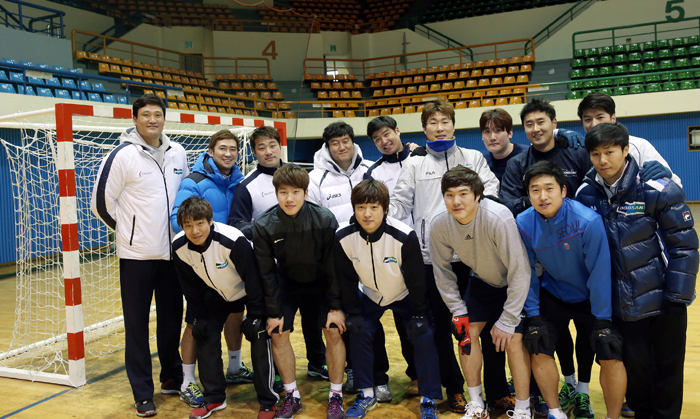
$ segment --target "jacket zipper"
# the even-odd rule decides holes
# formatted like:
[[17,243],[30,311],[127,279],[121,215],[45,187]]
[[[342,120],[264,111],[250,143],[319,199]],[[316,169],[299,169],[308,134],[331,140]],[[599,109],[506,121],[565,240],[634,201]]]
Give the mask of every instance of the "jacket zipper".
[[421,237],[422,247],[425,248],[425,219],[422,220],[421,229]]
[[200,253],[201,262],[203,266],[208,279],[212,287],[213,288],[225,299],[226,299],[222,292],[216,286],[213,282],[209,274],[208,275],[208,271],[204,257]]
[[[369,242],[369,237],[367,240],[367,244],[369,244],[370,248],[372,264],[373,276],[375,287],[378,293],[380,293],[376,277],[375,264],[373,253],[373,246],[371,242]],[[381,304],[382,299],[384,298],[382,296],[377,304]]]
[[450,169],[448,160],[448,156],[447,151],[444,152],[446,165],[448,172]]
[[135,214],[134,214],[132,222],[132,229],[130,239],[130,246],[134,245],[133,244],[133,240],[135,228],[135,221],[136,217]]
[[[164,169],[160,167],[155,159],[147,151],[142,151],[145,153],[151,158],[159,169],[162,175],[166,197],[166,208],[169,208],[169,198],[166,179]],[[169,259],[172,260],[172,239],[170,230],[171,230],[170,226],[168,221],[168,226],[167,230],[168,230],[169,255]],[[167,213],[166,221],[170,219],[170,215]],[[166,162],[165,157],[165,152],[164,155],[164,166]]]

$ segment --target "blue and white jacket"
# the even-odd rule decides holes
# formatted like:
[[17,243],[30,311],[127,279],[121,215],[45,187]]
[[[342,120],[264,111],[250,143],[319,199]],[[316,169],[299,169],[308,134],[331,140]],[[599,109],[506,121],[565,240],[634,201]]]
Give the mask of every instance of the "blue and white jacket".
[[[699,260],[698,251],[698,240],[691,211],[685,203],[685,196],[679,185],[666,178],[641,182],[638,176],[639,168],[635,160],[629,155],[622,177],[616,183],[616,191],[613,195],[594,168],[588,173],[576,196],[577,200],[598,212],[603,218],[606,227],[613,265],[612,278],[613,314],[628,322],[660,314],[665,300],[689,305],[694,299]],[[666,262],[663,252],[664,245],[669,258]],[[657,237],[660,232],[662,243]]]
[[[611,320],[612,311],[611,300],[611,262],[607,237],[602,219],[597,213],[578,202],[564,198],[562,206],[554,217],[549,219],[542,216],[531,207],[517,216],[516,221],[523,241],[527,250],[532,273],[529,293],[524,307],[528,317],[540,316],[540,286],[545,289],[557,298],[566,303],[576,303],[590,299],[592,313],[597,319]],[[540,262],[545,271],[539,279],[535,269],[535,262]]]
[[356,222],[354,215],[349,222],[341,225],[336,234],[335,247],[336,272],[341,283],[343,308],[349,314],[361,314],[362,306],[357,293],[358,281],[362,286],[362,292],[375,303],[381,306],[387,306],[408,297],[414,315],[424,315],[427,307],[426,296],[426,285],[420,247],[416,233],[407,225],[390,217],[385,217],[380,226],[374,233],[369,234]]
[[196,161],[189,176],[183,180],[178,191],[170,218],[173,231],[178,232],[183,231],[177,223],[177,212],[180,204],[186,199],[195,196],[202,198],[209,202],[212,207],[214,221],[226,224],[228,220],[228,215],[237,185],[241,182],[243,176],[238,166],[234,165],[231,173],[228,177],[221,174],[213,159],[207,152],[203,152]]
[[[258,216],[271,207],[278,204],[274,186],[272,180],[274,174],[277,168],[268,168],[258,164],[257,168],[248,174],[245,178],[238,186],[231,205],[228,218],[228,224],[234,226],[244,234],[248,240],[252,240],[253,234],[253,222]],[[281,162],[280,167],[288,163]]]

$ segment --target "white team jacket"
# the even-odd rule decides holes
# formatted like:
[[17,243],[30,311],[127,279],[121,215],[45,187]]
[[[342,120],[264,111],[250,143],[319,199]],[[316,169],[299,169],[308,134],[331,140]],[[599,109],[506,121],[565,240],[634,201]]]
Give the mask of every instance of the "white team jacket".
[[181,145],[170,141],[166,134],[161,134],[161,146],[157,149],[151,148],[138,133],[136,127],[125,129],[120,138],[120,145],[105,157],[100,166],[91,199],[91,211],[116,233],[117,256],[124,259],[147,260],[171,260],[171,240],[174,235],[171,229],[169,217],[180,183],[189,173],[185,151]]
[[352,188],[362,181],[365,173],[373,162],[364,160],[359,146],[354,143],[354,153],[351,166],[345,171],[335,164],[325,143],[322,148],[315,153],[314,160],[314,168],[310,173],[310,183],[308,188],[309,200],[331,210],[339,223],[347,222],[354,213],[350,200]]

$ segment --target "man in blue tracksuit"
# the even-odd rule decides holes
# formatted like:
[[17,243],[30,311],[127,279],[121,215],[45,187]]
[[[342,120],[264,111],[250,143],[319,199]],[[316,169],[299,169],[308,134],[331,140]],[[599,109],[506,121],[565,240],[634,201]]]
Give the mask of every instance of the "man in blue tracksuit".
[[627,399],[637,418],[678,418],[681,414],[683,398],[683,376],[687,322],[687,307],[695,297],[696,276],[698,269],[698,240],[691,211],[684,202],[685,197],[679,185],[669,178],[641,181],[639,164],[631,157],[629,135],[625,127],[617,124],[604,123],[591,128],[586,137],[586,146],[594,167],[587,175],[575,199],[595,210],[603,217],[611,250],[612,266],[612,305],[614,320],[624,338],[623,357],[628,376]]
[[[391,309],[395,316],[401,316],[406,329],[406,333],[415,348],[414,353],[419,393],[422,397],[420,405],[422,419],[437,419],[435,399],[442,399],[437,352],[433,338],[433,327],[429,322],[425,280],[421,259],[420,247],[416,233],[406,224],[387,216],[389,201],[388,189],[382,181],[365,179],[353,188],[351,198],[354,214],[350,221],[341,225],[336,234],[335,249],[336,270],[342,287],[343,308],[347,314],[347,323],[350,334],[350,355],[353,359],[355,387],[361,391],[357,399],[345,414],[345,418],[363,418],[367,412],[376,406],[377,398],[374,388],[374,354],[373,343],[381,317],[386,310]],[[363,286],[358,294],[358,281]]]
[[[177,233],[183,230],[177,221],[179,206],[187,199],[194,196],[207,200],[213,209],[213,221],[226,224],[228,217],[228,213],[237,186],[244,178],[237,164],[239,144],[239,139],[228,130],[224,129],[214,134],[210,139],[208,149],[198,157],[189,176],[183,180],[176,196],[170,218],[173,231]],[[241,345],[242,341],[240,326],[243,319],[243,311],[229,313],[224,331],[228,349],[229,362],[226,374],[226,383],[251,383],[253,371],[241,362]],[[194,373],[197,356],[197,347],[192,336],[192,325],[193,317],[188,305],[185,318],[186,326],[182,339],[183,374],[184,378],[181,388],[181,399],[194,408],[202,402],[201,392],[197,386]]]
[[[568,199],[563,170],[554,163],[545,161],[535,164],[526,171],[524,180],[532,206],[517,217],[517,223],[529,257],[532,272],[530,289],[525,305],[529,325],[523,342],[532,356],[532,370],[549,409],[549,419],[567,419],[566,414],[562,411],[557,394],[559,376],[553,356],[558,336],[575,319],[581,326],[579,332],[589,337],[601,367],[600,379],[606,403],[608,418],[619,418],[627,381],[622,359],[622,341],[611,320],[612,312],[611,271],[610,256],[604,224],[600,216],[590,209],[575,201]],[[539,278],[536,272],[537,261],[545,272]]]

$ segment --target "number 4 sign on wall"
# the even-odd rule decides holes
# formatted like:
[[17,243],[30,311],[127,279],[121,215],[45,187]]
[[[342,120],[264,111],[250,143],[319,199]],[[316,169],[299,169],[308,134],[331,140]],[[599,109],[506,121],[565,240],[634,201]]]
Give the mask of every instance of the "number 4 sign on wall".
[[272,60],[276,60],[277,55],[275,41],[273,40],[266,46],[262,53],[262,56],[272,57]]

